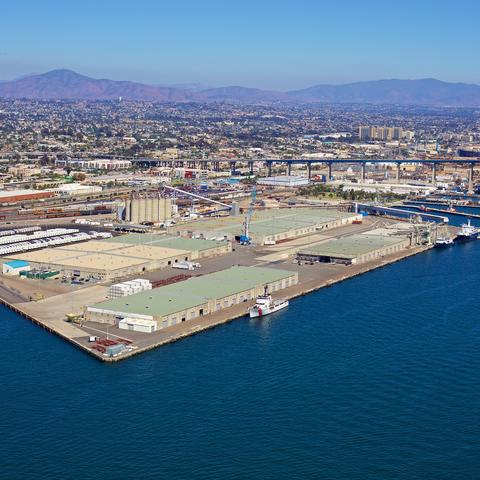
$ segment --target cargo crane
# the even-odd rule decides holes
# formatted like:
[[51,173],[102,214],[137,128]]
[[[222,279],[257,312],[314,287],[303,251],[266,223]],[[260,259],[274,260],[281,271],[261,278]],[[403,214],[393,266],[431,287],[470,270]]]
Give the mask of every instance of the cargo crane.
[[257,191],[255,186],[253,190],[252,189],[251,201],[248,208],[243,225],[243,233],[240,237],[240,245],[248,245],[251,243],[251,239],[249,230],[250,226],[250,222],[252,217],[256,200]]

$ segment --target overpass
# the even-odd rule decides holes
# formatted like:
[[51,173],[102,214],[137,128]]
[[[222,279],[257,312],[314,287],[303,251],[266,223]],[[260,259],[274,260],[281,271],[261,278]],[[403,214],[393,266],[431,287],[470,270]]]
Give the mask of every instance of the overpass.
[[[468,185],[469,193],[473,192],[473,174],[474,166],[480,164],[480,157],[437,158],[433,159],[389,158],[346,158],[312,159],[297,158],[279,159],[272,158],[258,159],[228,159],[220,158],[198,159],[167,159],[143,157],[132,157],[118,155],[89,153],[82,153],[81,158],[96,158],[129,160],[134,164],[145,167],[176,167],[206,170],[210,168],[219,172],[222,164],[229,164],[232,174],[236,169],[237,164],[246,164],[252,174],[255,163],[267,167],[269,177],[275,164],[284,164],[287,168],[287,175],[291,174],[292,165],[301,164],[307,166],[308,177],[311,178],[312,166],[322,164],[328,167],[328,179],[332,179],[333,166],[337,164],[357,164],[361,166],[362,180],[366,179],[366,164],[396,164],[396,180],[400,181],[402,164],[417,164],[430,165],[432,169],[432,183],[436,184],[437,165],[451,164],[469,166]],[[33,157],[39,158],[46,152],[22,152]],[[75,154],[69,153],[69,157],[76,158]]]
[[271,176],[274,164],[284,164],[287,168],[287,175],[291,174],[292,165],[297,164],[307,165],[308,178],[311,178],[312,170],[312,166],[321,164],[327,166],[328,170],[328,179],[332,179],[333,166],[337,164],[357,164],[361,165],[362,179],[364,182],[366,178],[366,164],[396,164],[396,180],[401,181],[401,164],[415,164],[430,165],[432,169],[432,183],[436,184],[437,168],[438,165],[450,164],[468,166],[468,191],[473,193],[473,180],[474,166],[480,164],[480,158],[463,158],[459,159],[447,158],[424,159],[372,158],[347,158],[325,159],[304,159],[300,158],[294,159],[203,159],[199,160],[191,159],[168,159],[146,158],[131,158],[130,160],[135,164],[145,167],[161,166],[193,168],[192,169],[198,168],[206,170],[210,167],[215,171],[220,171],[221,164],[229,164],[232,173],[236,170],[236,166],[241,163],[246,164],[252,174],[254,165],[259,163],[266,166],[268,170],[268,175]]

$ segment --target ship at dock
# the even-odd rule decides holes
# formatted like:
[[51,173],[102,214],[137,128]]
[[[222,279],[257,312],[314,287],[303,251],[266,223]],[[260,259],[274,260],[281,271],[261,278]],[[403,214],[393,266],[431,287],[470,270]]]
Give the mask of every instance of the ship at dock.
[[438,237],[435,243],[435,247],[442,248],[444,248],[452,246],[454,244],[454,240],[452,238],[448,237]]
[[289,305],[289,301],[284,299],[282,300],[273,300],[271,296],[268,293],[266,287],[263,295],[257,297],[255,305],[249,309],[249,314],[250,318],[255,318],[262,317],[269,314],[276,312],[285,308]]
[[457,242],[464,242],[468,241],[475,240],[479,237],[480,233],[480,228],[476,227],[472,225],[470,219],[468,219],[467,223],[461,225],[461,228],[458,233],[456,239]]

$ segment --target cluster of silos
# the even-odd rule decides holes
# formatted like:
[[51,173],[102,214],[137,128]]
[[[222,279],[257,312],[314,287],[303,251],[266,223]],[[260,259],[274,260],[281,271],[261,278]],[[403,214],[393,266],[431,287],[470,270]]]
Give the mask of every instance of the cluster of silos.
[[135,224],[139,224],[144,222],[161,223],[171,218],[172,207],[170,198],[163,198],[159,193],[148,193],[146,194],[135,194],[126,200],[125,209],[125,221],[130,222]]

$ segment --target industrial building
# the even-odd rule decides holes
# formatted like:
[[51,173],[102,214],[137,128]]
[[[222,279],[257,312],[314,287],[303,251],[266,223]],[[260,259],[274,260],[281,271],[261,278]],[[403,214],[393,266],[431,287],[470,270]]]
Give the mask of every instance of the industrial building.
[[118,243],[134,245],[140,245],[155,246],[170,249],[182,250],[190,252],[190,256],[189,260],[194,260],[226,254],[232,250],[232,246],[230,242],[222,240],[209,240],[188,238],[177,236],[150,234],[137,234],[134,233],[126,235],[114,237],[106,241],[113,243]]
[[11,275],[13,276],[18,275],[22,272],[26,272],[30,271],[31,267],[28,262],[17,260],[6,262],[2,265],[2,271],[3,275]]
[[403,236],[394,236],[363,234],[356,234],[351,236],[330,240],[309,246],[300,250],[297,254],[297,258],[301,261],[311,261],[325,263],[338,263],[347,265],[364,263],[391,254],[401,251],[409,247],[411,242],[409,237]]
[[150,242],[136,242],[136,236],[126,235],[115,239],[96,241],[89,241],[73,246],[68,245],[16,255],[13,259],[28,262],[34,269],[60,271],[62,275],[83,278],[90,278],[100,280],[108,280],[140,274],[147,271],[168,267],[176,263],[211,256],[219,255],[231,251],[231,244],[227,242],[217,242],[167,237],[159,235],[148,236]]
[[[349,224],[362,217],[358,214],[318,208],[285,208],[287,209],[263,210],[255,211],[249,224],[249,234],[254,242],[261,245],[287,240],[315,233]],[[194,238],[238,240],[242,234],[244,218],[240,216],[226,216],[213,219],[195,221],[184,225],[176,225],[168,228],[169,233]]]
[[16,190],[0,190],[0,204],[7,203],[12,203],[21,201],[25,201],[43,199],[54,197],[55,193],[51,191],[39,191],[23,189],[18,189]]
[[365,234],[388,236],[392,236],[396,237],[401,236],[410,238],[410,245],[430,245],[436,243],[438,226],[435,222],[422,222],[400,222],[393,224],[384,225],[364,233]]
[[171,218],[172,214],[172,203],[170,198],[164,198],[158,193],[153,193],[149,194],[135,194],[125,200],[125,207],[123,216],[123,220],[136,224],[140,224],[143,222],[150,222],[154,224],[162,223]]
[[102,193],[102,187],[90,185],[86,185],[78,183],[67,183],[63,184],[48,190],[56,194],[64,196],[85,195],[91,194]]
[[276,176],[260,178],[256,181],[258,185],[274,187],[292,188],[296,187],[307,186],[310,182],[308,178],[299,176],[283,175],[285,176]]
[[264,292],[266,286],[271,293],[298,283],[298,272],[260,267],[246,267],[236,266],[229,269],[190,279],[184,281],[126,297],[109,300],[86,308],[85,317],[87,321],[116,325],[125,318],[131,323],[132,319],[146,320],[156,322],[155,329],[161,329],[203,316],[255,298]]

